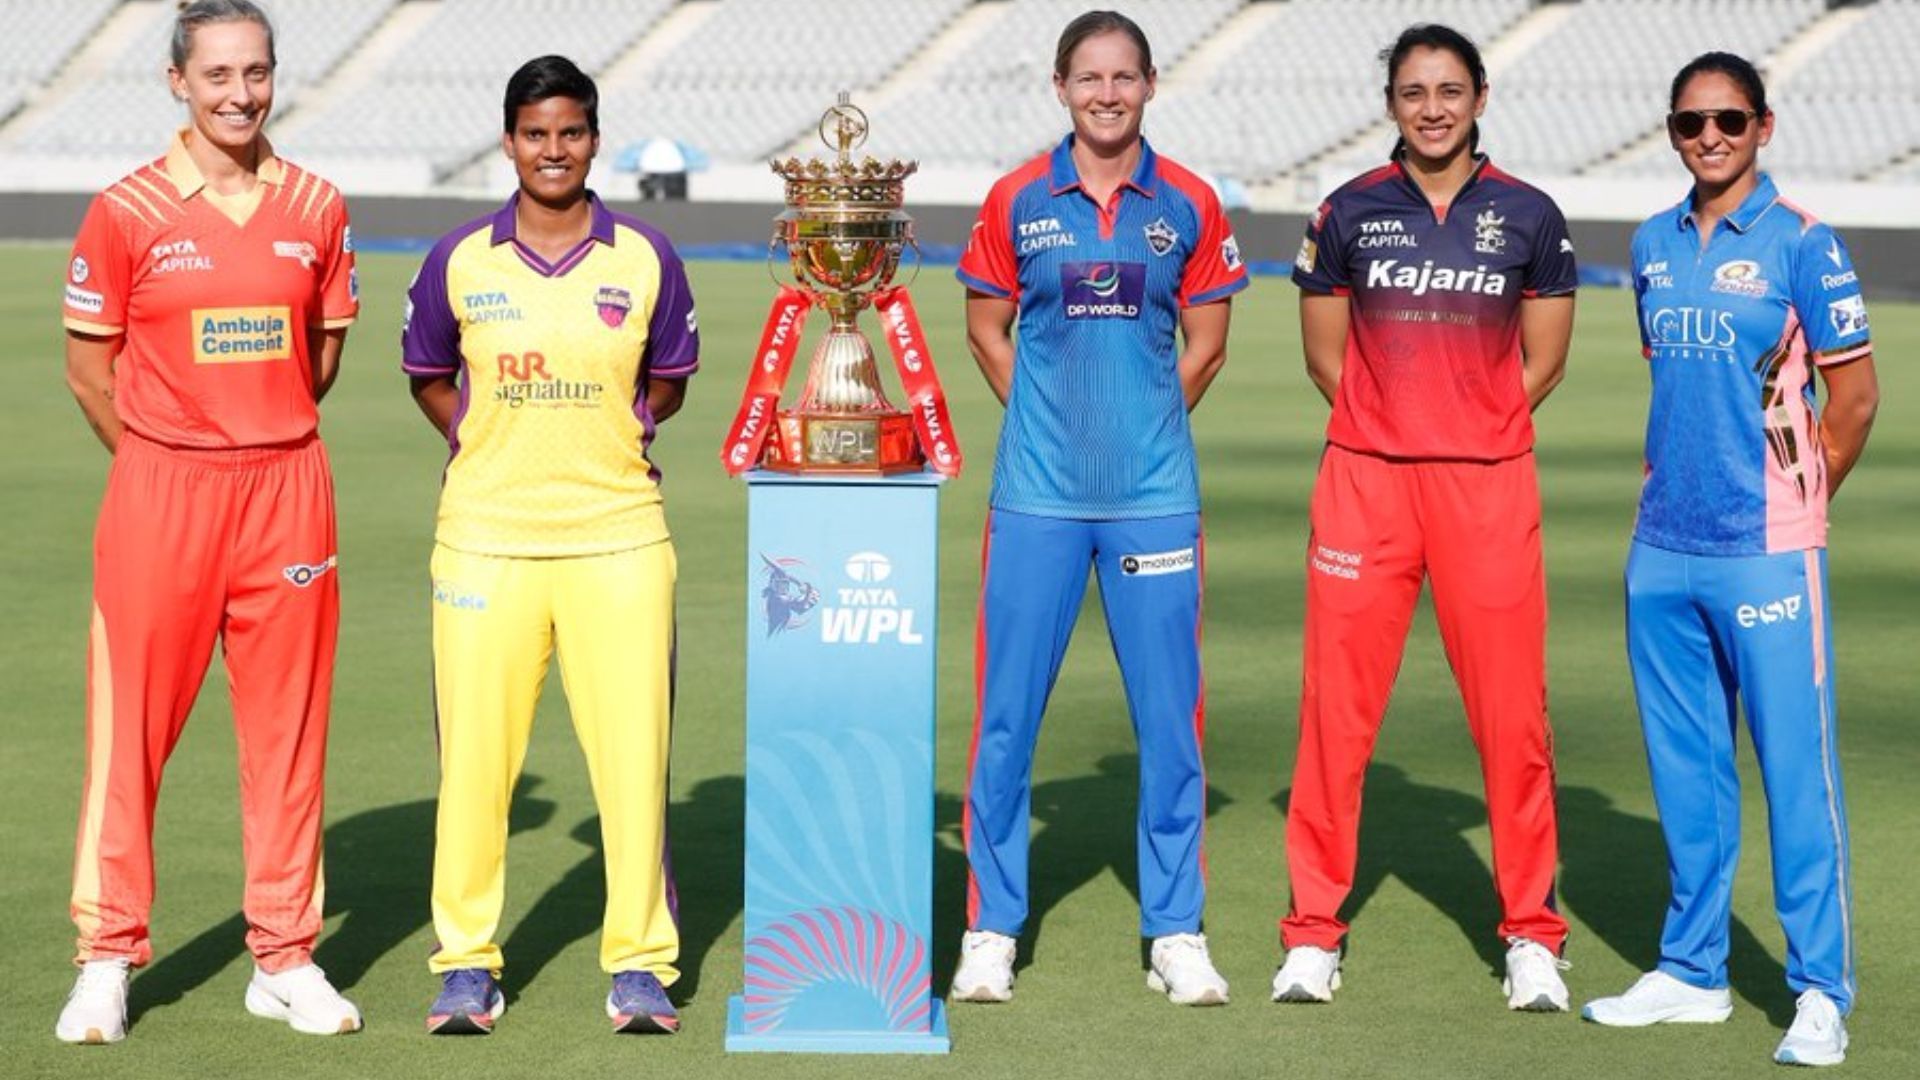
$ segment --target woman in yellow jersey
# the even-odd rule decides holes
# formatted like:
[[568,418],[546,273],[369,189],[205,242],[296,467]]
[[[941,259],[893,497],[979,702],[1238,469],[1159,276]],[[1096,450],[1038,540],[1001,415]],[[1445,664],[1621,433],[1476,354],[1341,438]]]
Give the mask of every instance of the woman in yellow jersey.
[[682,263],[661,232],[611,211],[586,186],[599,145],[596,85],[568,59],[548,55],[526,63],[506,85],[502,149],[516,169],[520,188],[500,210],[455,229],[434,247],[409,290],[402,356],[417,402],[450,444],[431,568],[436,702],[441,778],[432,902],[438,947],[429,964],[444,982],[427,1020],[429,1033],[488,1033],[506,1005],[497,982],[505,961],[495,937],[502,905],[508,810],[550,658],[557,645],[573,719],[599,805],[608,891],[600,958],[613,983],[605,1008],[616,1031],[671,1033],[679,1020],[663,989],[677,978],[678,936],[664,830],[676,566],[649,446],[657,424],[677,411],[699,355],[694,306]]

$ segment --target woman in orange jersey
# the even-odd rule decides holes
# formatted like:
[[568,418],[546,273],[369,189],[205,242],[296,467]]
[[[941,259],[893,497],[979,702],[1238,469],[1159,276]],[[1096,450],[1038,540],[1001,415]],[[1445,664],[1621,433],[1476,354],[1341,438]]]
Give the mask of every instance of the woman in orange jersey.
[[163,155],[107,188],[92,203],[75,243],[64,296],[68,382],[87,420],[113,457],[96,534],[89,665],[87,767],[71,899],[80,974],[55,1028],[61,1041],[96,1043],[124,1038],[129,971],[152,958],[147,922],[153,895],[152,825],[162,769],[181,732],[218,639],[228,670],[239,756],[248,945],[257,965],[245,996],[247,1011],[316,1035],[355,1031],[361,1018],[310,960],[321,922],[320,856],[324,758],[338,615],[333,485],[317,429],[317,403],[331,383],[358,300],[345,207],[332,185],[276,157],[261,131],[273,104],[275,54],[271,25],[248,0],[196,0],[177,14],[167,79],[190,118]]

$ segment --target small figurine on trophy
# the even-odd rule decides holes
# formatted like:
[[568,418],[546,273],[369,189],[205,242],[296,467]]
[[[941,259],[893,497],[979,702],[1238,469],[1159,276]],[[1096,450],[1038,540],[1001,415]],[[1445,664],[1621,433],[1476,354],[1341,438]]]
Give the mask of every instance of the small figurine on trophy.
[[[864,144],[868,130],[867,116],[843,92],[818,125],[822,140],[838,151],[834,160],[788,158],[770,165],[786,182],[786,210],[777,217],[768,257],[776,244],[786,248],[794,285],[781,285],[765,326],[746,394],[720,454],[728,473],[736,475],[758,464],[777,471],[885,474],[932,469],[951,477],[961,470],[961,454],[924,335],[905,286],[892,284],[904,251],[915,244],[911,217],[902,210],[904,180],[917,169],[916,161],[853,160],[852,152]],[[798,406],[780,410],[779,399],[810,307],[824,307],[832,320],[812,359]],[[879,313],[910,407],[897,409],[882,390],[872,347],[855,323],[860,310],[870,305]]]

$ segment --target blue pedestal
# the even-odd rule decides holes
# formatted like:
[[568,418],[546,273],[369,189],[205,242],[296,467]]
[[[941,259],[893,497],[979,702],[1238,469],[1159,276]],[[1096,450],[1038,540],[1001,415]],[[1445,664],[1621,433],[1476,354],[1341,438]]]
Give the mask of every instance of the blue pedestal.
[[794,476],[749,473],[745,890],[745,989],[729,1003],[728,1051],[944,1053],[949,1049],[944,1013],[932,996],[930,981],[938,475],[927,473],[882,478]]

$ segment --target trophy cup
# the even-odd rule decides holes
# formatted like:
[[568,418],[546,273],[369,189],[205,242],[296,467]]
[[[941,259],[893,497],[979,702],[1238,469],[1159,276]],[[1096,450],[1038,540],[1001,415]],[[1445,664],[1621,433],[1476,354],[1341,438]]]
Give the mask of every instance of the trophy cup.
[[[868,136],[868,119],[844,91],[819,122],[820,137],[836,154],[832,160],[791,158],[769,164],[785,181],[786,210],[777,216],[768,254],[770,272],[775,245],[785,246],[793,284],[782,284],[764,330],[753,376],[721,457],[733,475],[755,465],[790,473],[848,473],[881,475],[921,470],[929,465],[948,476],[959,473],[960,452],[920,325],[905,287],[892,284],[904,252],[911,246],[918,256],[911,217],[902,210],[904,179],[917,170],[917,162],[852,157]],[[778,401],[809,307],[826,310],[831,324],[814,352],[799,403],[791,409],[778,409]],[[855,321],[867,306],[879,312],[911,409],[894,407],[881,386],[874,351]]]

